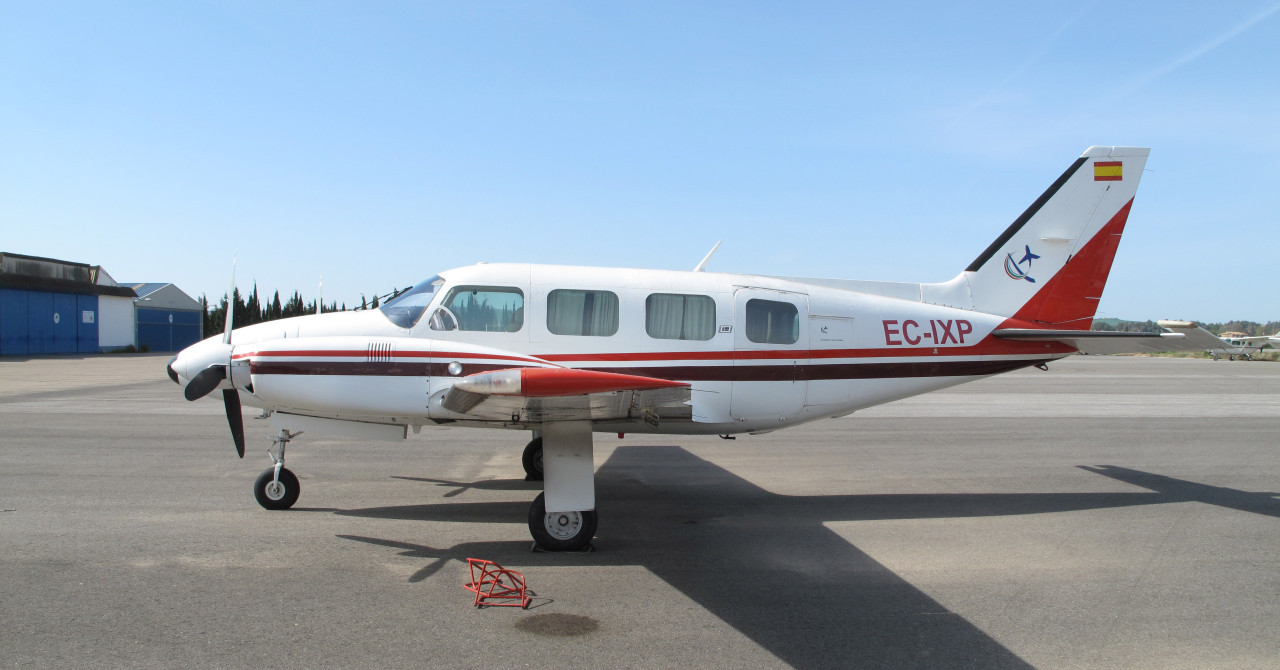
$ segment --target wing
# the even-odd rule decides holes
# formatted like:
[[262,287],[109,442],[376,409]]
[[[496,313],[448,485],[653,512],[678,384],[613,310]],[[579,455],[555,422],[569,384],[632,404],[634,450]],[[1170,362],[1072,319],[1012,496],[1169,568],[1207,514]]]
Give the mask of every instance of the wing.
[[470,419],[537,423],[551,421],[590,420],[596,421],[641,420],[654,424],[664,419],[691,419],[690,386],[686,383],[648,377],[579,369],[524,367],[480,373],[458,379],[439,401],[442,408]]

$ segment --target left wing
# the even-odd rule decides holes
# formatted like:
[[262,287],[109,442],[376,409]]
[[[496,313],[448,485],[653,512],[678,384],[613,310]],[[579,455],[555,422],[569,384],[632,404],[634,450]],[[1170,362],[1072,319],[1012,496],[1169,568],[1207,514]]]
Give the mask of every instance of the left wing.
[[458,379],[439,402],[442,408],[474,419],[533,423],[582,420],[643,420],[655,425],[662,419],[691,419],[690,384],[649,377],[580,369],[523,367],[479,373]]

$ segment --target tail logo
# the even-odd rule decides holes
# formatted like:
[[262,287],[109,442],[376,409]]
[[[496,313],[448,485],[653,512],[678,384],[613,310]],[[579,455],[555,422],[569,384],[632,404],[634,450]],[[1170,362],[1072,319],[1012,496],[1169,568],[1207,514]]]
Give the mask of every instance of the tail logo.
[[[1012,279],[1019,280],[1025,280],[1031,283],[1036,283],[1036,280],[1029,275],[1030,268],[1033,260],[1041,258],[1040,256],[1033,253],[1030,249],[1029,245],[1025,245],[1025,255],[1019,260],[1015,261],[1013,257],[1012,252],[1007,254],[1004,264],[1005,273]],[[1023,265],[1025,262],[1025,270]]]

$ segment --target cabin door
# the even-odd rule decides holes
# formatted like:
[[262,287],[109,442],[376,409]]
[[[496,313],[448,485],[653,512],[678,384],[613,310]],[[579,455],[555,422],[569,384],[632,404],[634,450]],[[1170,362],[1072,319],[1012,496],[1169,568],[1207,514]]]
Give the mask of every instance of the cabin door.
[[797,418],[805,402],[807,382],[799,377],[800,367],[807,362],[808,339],[808,302],[806,294],[747,287],[736,287],[734,295],[734,332],[735,352],[731,415],[737,421],[766,424],[760,429],[784,426]]

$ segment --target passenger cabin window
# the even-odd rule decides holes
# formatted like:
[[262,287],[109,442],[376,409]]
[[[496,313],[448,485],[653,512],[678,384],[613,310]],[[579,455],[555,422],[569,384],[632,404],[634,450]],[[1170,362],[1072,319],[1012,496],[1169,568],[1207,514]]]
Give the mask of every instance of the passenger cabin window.
[[703,341],[712,339],[715,333],[716,304],[711,297],[701,295],[665,294],[650,294],[646,300],[646,330],[649,336],[656,339],[699,340]]
[[550,332],[557,335],[586,336],[612,336],[617,332],[619,325],[619,302],[617,294],[607,291],[567,290],[552,290],[547,297],[547,327]]
[[439,308],[432,314],[429,323],[432,330],[451,330],[497,332],[517,332],[523,327],[524,295],[520,289],[512,287],[490,286],[458,286],[449,291]]
[[746,336],[751,342],[760,343],[789,345],[797,342],[799,338],[799,317],[797,308],[791,303],[759,299],[749,299],[746,304]]

